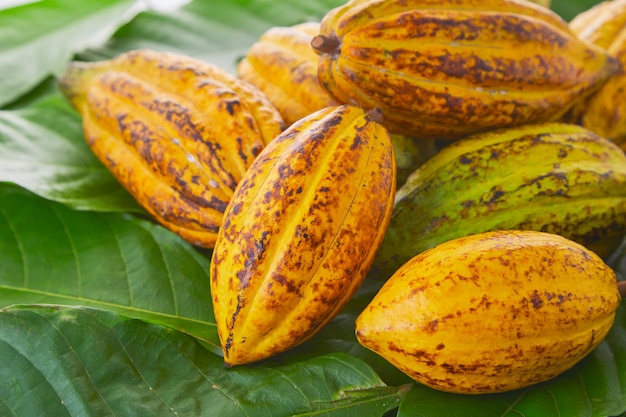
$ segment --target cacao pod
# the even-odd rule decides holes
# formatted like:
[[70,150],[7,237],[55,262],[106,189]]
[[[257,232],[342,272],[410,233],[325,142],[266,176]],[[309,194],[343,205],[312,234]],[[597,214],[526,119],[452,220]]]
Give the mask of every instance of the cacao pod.
[[395,134],[391,134],[391,141],[393,146],[396,163],[396,178],[398,187],[404,184],[408,176],[437,152],[437,146],[434,140],[430,139],[416,139],[405,135]]
[[237,68],[238,76],[254,85],[266,94],[266,95],[279,111],[286,124],[290,124],[322,108],[339,105],[320,85],[317,76],[318,57],[311,46],[312,38],[319,33],[320,22],[306,22],[288,27],[274,27],[265,32],[249,49],[245,58],[240,61]]
[[359,342],[383,357],[417,381],[439,390],[470,394],[502,392],[523,387],[550,379],[575,365],[605,338],[614,321],[616,310],[621,300],[614,271],[595,254],[574,242],[557,235],[533,231],[495,231],[451,240],[418,255],[401,267],[385,284],[356,320],[356,332]]
[[434,139],[454,139],[477,132],[524,124],[558,120],[574,104],[601,86],[619,67],[618,61],[601,48],[579,39],[570,30],[566,22],[549,9],[527,1],[513,0],[494,0],[478,2],[473,0],[353,0],[329,12],[321,22],[320,35],[313,38],[312,44],[320,56],[318,75],[322,86],[341,103],[357,103],[365,108],[381,108],[385,125],[391,132]]
[[382,238],[391,213],[395,191],[395,162],[388,132],[372,115],[355,106],[341,106],[322,109],[293,124],[264,149],[241,180],[228,206],[212,257],[211,268],[211,289],[214,313],[226,365],[231,366],[262,360],[291,348],[309,338],[330,321],[360,286]]
[[81,115],[86,140],[92,151],[139,203],[161,224],[195,245],[211,248],[215,241],[225,208],[239,180],[263,147],[285,128],[280,115],[263,94],[252,86],[228,74],[218,67],[183,55],[145,50],[127,52],[109,61],[71,63],[60,77],[60,89]]
[[579,103],[565,116],[564,121],[580,124],[596,133],[617,143],[626,150],[626,0],[616,0],[603,2],[576,16],[570,23],[571,30],[580,38],[596,44],[618,59],[621,65],[620,70],[609,79],[601,88]]
[[429,248],[451,239],[492,230],[507,229],[535,230],[559,234],[586,246],[604,257],[616,247],[626,233],[626,154],[613,143],[580,126],[557,123],[545,123],[497,130],[473,135],[446,146],[414,172],[397,192],[391,221],[371,271],[385,279],[409,259]]
[[626,25],[626,2],[623,0],[612,0],[600,2],[588,9],[578,14],[569,22],[569,26],[573,33],[580,38],[586,41],[608,50],[617,36],[623,30]]

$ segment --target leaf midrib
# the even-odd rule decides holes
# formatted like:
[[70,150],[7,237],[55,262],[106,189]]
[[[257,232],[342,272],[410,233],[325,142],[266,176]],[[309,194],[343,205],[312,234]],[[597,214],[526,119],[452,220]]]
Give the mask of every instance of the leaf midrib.
[[[153,315],[159,317],[181,320],[194,323],[216,327],[216,324],[210,322],[183,316],[179,316],[164,312],[144,309],[133,306],[116,304],[112,302],[102,301],[96,300],[64,294],[55,293],[47,291],[33,289],[2,284],[0,287],[0,297],[4,292],[13,291],[20,293],[28,293],[56,299],[65,299],[76,302],[69,305],[76,306],[84,305],[92,307],[97,306],[101,306],[106,310],[118,312],[122,311],[126,311]],[[0,306],[0,310],[9,307],[9,305]]]

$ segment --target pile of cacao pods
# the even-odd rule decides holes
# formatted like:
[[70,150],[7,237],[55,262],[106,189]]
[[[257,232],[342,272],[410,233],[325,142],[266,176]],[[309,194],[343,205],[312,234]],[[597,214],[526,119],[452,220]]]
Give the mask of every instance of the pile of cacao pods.
[[85,138],[93,152],[155,220],[194,245],[210,250],[212,303],[226,367],[258,362],[297,346],[316,334],[344,307],[366,278],[380,281],[381,289],[355,322],[356,339],[419,382],[440,390],[470,394],[507,391],[547,380],[571,368],[603,340],[612,325],[621,299],[615,273],[603,262],[626,235],[626,79],[626,0],[610,0],[579,15],[569,24],[549,9],[549,4],[519,0],[350,0],[318,21],[270,29],[253,44],[233,75],[212,64],[179,54],[146,50],[131,51],[104,62],[72,62],[59,79],[62,92],[82,116]]

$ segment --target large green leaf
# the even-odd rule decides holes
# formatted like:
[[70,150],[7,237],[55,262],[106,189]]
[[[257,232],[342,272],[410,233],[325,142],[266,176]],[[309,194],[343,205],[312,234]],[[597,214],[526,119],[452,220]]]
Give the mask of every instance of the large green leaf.
[[140,211],[137,203],[121,186],[110,173],[97,159],[88,147],[84,139],[80,117],[58,93],[21,109],[0,111],[0,181],[15,183],[44,197],[80,209],[111,211]]
[[238,416],[296,416],[377,417],[396,407],[405,389],[385,386],[367,364],[346,354],[333,354],[283,366],[259,368],[251,367],[225,368],[221,357],[210,353],[188,336],[106,311],[81,307],[16,307],[0,311],[0,415],[24,417],[145,416]]
[[37,2],[0,10],[0,107],[16,99],[50,75],[58,73],[72,57],[74,53],[90,46],[96,46],[108,39],[116,28],[131,17],[134,0],[42,0]]
[[343,4],[344,0],[317,0],[313,1],[291,0],[270,1],[264,0],[196,0],[173,12],[168,13],[156,12],[146,12],[139,15],[129,24],[121,28],[105,46],[81,54],[81,58],[88,60],[106,59],[132,49],[147,48],[180,52],[204,60],[215,63],[234,75],[237,60],[245,55],[249,47],[258,37],[262,33],[273,26],[287,26],[306,21],[319,21],[330,8]]
[[218,343],[212,311],[208,277],[209,261],[184,241],[161,227],[123,214],[74,211],[60,204],[45,200],[18,188],[6,186],[0,186],[0,300],[0,307],[16,304],[28,304],[39,303],[92,306],[167,325],[191,334],[217,347]]

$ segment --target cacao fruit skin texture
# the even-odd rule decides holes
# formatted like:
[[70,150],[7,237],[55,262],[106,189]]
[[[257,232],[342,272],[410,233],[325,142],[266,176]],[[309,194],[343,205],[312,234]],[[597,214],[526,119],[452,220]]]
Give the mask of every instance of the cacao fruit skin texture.
[[507,0],[477,2],[473,0],[446,1],[434,0],[360,0],[349,2],[329,12],[321,22],[320,34],[313,39],[312,44],[320,56],[318,75],[322,86],[341,103],[356,103],[366,108],[379,108],[382,112],[385,125],[391,132],[434,139],[455,139],[473,133],[524,124],[557,120],[578,101],[598,88],[619,69],[618,61],[601,48],[578,39],[569,29],[567,23],[551,10],[527,1]]
[[356,335],[361,344],[379,354],[415,380],[436,389],[467,394],[492,393],[513,390],[541,382],[558,375],[575,365],[604,339],[615,319],[615,312],[621,301],[615,274],[597,255],[572,241],[557,235],[533,231],[512,231],[489,232],[448,241],[411,259],[390,278],[356,320]]
[[404,263],[421,252],[445,241],[464,236],[494,230],[514,229],[533,230],[559,234],[586,246],[601,256],[606,256],[615,249],[626,233],[626,154],[613,143],[580,126],[558,123],[545,123],[503,129],[474,135],[451,143],[418,168],[397,191],[393,214],[384,239],[372,268],[372,274],[386,279]]
[[388,131],[360,108],[353,106],[340,106],[323,109],[300,120],[283,132],[263,150],[239,184],[227,209],[212,257],[211,270],[211,286],[213,308],[226,366],[233,366],[258,361],[285,351],[311,337],[336,315],[361,284],[383,235],[391,213],[395,191],[395,162]]
[[420,166],[437,153],[437,145],[433,139],[416,139],[405,135],[397,134],[391,134],[391,139],[394,150],[394,154],[396,159],[396,170],[397,186],[399,187],[403,185],[410,174],[416,170]]
[[81,115],[86,140],[92,151],[130,193],[156,220],[194,245],[207,248],[213,247],[226,206],[238,182],[264,146],[284,129],[284,124],[278,112],[264,95],[254,87],[228,74],[218,67],[183,55],[147,50],[135,50],[108,61],[71,63],[60,77],[60,89]]
[[311,46],[312,38],[319,33],[320,22],[306,22],[288,27],[273,27],[268,30],[250,47],[245,58],[240,61],[237,68],[237,75],[262,90],[278,110],[287,125],[291,124],[300,119],[322,108],[339,105],[321,86],[318,80],[317,70],[319,58]]
[[622,149],[626,149],[626,0],[615,0],[600,3],[575,17],[570,23],[571,30],[580,38],[606,49],[608,53],[617,58],[621,65],[620,70],[615,74],[598,90],[594,92],[586,99],[578,103],[565,117],[565,121],[579,124],[618,144]]

